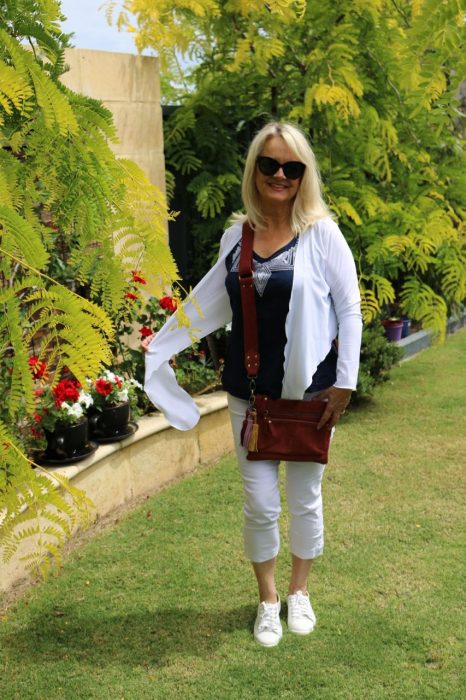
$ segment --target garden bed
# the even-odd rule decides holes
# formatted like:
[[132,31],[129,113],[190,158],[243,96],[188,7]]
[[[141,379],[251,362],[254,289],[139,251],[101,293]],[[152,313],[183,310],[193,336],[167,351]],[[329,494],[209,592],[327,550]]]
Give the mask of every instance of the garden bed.
[[[199,423],[194,429],[184,432],[174,430],[160,413],[140,417],[138,431],[121,442],[100,446],[92,456],[78,463],[64,467],[56,467],[47,471],[61,473],[70,480],[73,486],[83,489],[95,505],[94,514],[96,521],[123,506],[129,507],[143,497],[154,493],[168,483],[189,473],[201,466],[216,460],[233,449],[225,392],[216,392],[196,399],[201,415]],[[8,564],[2,564],[2,575],[0,583],[0,593],[8,591],[27,575],[16,555]],[[26,554],[25,549],[21,549],[20,555]]]

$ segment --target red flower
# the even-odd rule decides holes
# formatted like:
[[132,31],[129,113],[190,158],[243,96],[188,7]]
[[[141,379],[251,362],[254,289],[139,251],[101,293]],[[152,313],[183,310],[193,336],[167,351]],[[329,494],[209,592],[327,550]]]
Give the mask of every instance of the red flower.
[[76,381],[71,380],[63,379],[56,386],[52,391],[55,399],[55,404],[59,409],[64,401],[69,401],[73,403],[77,401],[79,397],[78,384]]
[[153,332],[151,328],[144,326],[142,327],[141,327],[139,331],[140,335],[144,338],[149,336],[153,334]]
[[170,296],[164,296],[166,297],[162,297],[159,301],[161,308],[174,312],[177,308],[177,304],[174,298]]
[[95,390],[103,396],[106,396],[110,394],[113,388],[113,387],[112,383],[102,378],[99,378],[95,383]]
[[34,379],[38,379],[45,378],[47,374],[47,366],[45,362],[41,362],[37,356],[31,356],[28,360],[29,367],[31,368],[32,375]]
[[140,277],[139,271],[132,271],[132,280],[137,283],[144,284],[146,284],[146,280],[141,276]]
[[34,421],[38,423],[42,421],[42,417],[41,415],[36,413],[34,416]]
[[126,292],[125,295],[125,297],[131,300],[137,300],[138,298],[138,296],[132,292]]

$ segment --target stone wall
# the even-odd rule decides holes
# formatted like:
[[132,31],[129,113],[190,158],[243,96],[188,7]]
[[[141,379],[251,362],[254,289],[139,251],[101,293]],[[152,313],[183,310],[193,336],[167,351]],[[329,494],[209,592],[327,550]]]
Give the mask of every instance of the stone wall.
[[71,69],[62,78],[64,84],[74,91],[102,101],[113,114],[120,142],[111,146],[117,155],[131,159],[139,165],[156,186],[165,192],[165,168],[163,146],[163,129],[160,96],[159,63],[157,57],[152,57],[85,49],[68,49],[65,54],[66,62]]

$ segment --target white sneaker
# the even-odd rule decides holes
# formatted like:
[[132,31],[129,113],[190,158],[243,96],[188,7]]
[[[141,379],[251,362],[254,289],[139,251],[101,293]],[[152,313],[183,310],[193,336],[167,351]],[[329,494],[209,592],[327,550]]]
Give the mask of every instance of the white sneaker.
[[306,635],[313,631],[316,622],[316,618],[310,602],[308,593],[304,593],[298,590],[296,594],[289,595],[287,600],[288,606],[288,629],[292,632],[301,635]]
[[254,627],[254,637],[257,642],[263,646],[268,647],[276,646],[279,643],[282,636],[282,627],[279,617],[281,605],[280,598],[277,603],[271,603],[261,602],[258,607],[257,615]]

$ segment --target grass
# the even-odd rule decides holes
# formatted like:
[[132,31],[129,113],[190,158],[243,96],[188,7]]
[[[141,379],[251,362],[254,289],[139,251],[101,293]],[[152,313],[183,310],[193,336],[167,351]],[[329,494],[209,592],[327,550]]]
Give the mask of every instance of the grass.
[[[3,700],[91,700],[253,699],[384,700],[461,700],[466,697],[464,581],[464,489],[466,382],[465,371],[466,331],[451,337],[444,346],[429,349],[394,370],[392,381],[378,391],[375,401],[350,412],[336,434],[325,481],[326,553],[316,564],[310,588],[319,624],[311,636],[299,638],[286,632],[279,647],[266,650],[252,642],[256,591],[249,564],[241,552],[241,489],[232,457],[159,493],[114,526],[71,554],[61,575],[35,587],[17,605],[7,610],[0,626],[0,695]],[[286,513],[282,517],[283,545],[279,560],[279,590],[285,595],[289,567],[286,544]]]

